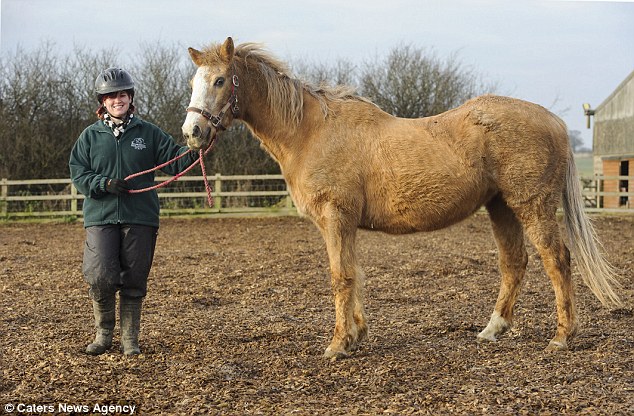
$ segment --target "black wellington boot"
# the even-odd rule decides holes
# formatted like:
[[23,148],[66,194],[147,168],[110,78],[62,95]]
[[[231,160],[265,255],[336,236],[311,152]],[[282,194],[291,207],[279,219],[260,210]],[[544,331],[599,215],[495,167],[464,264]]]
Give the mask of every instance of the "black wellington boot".
[[86,349],[86,353],[92,355],[99,355],[105,353],[112,345],[113,332],[115,324],[115,297],[108,298],[97,301],[93,300],[93,308],[96,330],[96,334],[94,342],[88,345]]
[[140,330],[140,323],[142,304],[143,298],[132,298],[120,296],[120,317],[121,341],[124,355],[136,355],[140,354],[140,350],[138,341]]

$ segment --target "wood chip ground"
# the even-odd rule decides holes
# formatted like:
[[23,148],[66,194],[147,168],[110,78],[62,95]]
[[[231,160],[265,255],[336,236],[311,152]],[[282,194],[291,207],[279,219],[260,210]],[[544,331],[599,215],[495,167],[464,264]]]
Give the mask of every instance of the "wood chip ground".
[[503,415],[565,414],[570,415],[634,415],[634,216],[596,215],[594,222],[610,260],[621,271],[625,309],[610,310],[601,306],[575,273],[581,331],[568,352],[548,353],[544,350],[556,327],[553,289],[532,247],[525,283],[517,305],[514,328],[496,343],[478,343],[475,336],[487,323],[496,299],[499,285],[496,248],[486,214],[478,215],[442,231],[398,236],[360,230],[357,250],[366,275],[366,306],[371,336],[349,359],[332,361],[321,358],[333,330],[334,314],[325,246],[315,227],[307,220],[295,217],[254,219],[163,219],[143,316],[141,340],[143,355],[130,359],[120,355],[118,331],[112,351],[96,358],[82,353],[93,336],[92,310],[81,271],[84,232],[80,223],[1,223],[0,227],[0,404],[135,404],[137,414],[160,415],[414,415],[472,414]]

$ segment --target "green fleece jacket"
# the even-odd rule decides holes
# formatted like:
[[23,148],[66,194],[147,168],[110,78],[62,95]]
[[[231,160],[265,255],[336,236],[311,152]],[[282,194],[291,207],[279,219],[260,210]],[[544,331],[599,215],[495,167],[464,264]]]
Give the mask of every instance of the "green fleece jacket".
[[[111,178],[123,179],[129,175],[153,168],[187,151],[187,147],[176,144],[172,137],[158,127],[135,116],[130,123],[121,137],[117,140],[112,131],[103,121],[98,121],[84,130],[79,137],[72,150],[69,163],[71,179],[78,190],[86,197],[83,204],[84,227],[111,224],[137,224],[159,227],[159,202],[156,190],[141,193],[116,195],[108,193],[105,188],[107,180]],[[162,169],[167,174],[174,175],[184,170],[196,159],[196,153],[191,151],[191,155],[186,156]],[[133,178],[127,182],[131,189],[140,189],[154,185],[154,172]]]

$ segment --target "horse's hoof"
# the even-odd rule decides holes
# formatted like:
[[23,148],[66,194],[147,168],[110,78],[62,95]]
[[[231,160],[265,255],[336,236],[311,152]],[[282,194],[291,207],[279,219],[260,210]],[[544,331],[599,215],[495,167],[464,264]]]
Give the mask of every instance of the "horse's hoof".
[[497,340],[497,338],[492,334],[485,334],[484,331],[477,335],[477,341],[480,342],[496,342]]
[[564,351],[568,350],[568,347],[566,341],[562,342],[553,340],[551,340],[545,350],[545,351],[549,352],[558,351]]
[[335,361],[339,359],[348,358],[349,354],[346,350],[336,349],[329,347],[325,350],[323,357]]
[[498,312],[494,312],[491,316],[489,322],[485,328],[478,334],[478,341],[497,341],[497,337],[503,334],[509,330],[511,326],[511,323],[502,317]]
[[497,332],[488,327],[486,328],[480,332],[477,336],[477,341],[480,342],[495,342],[499,341],[497,337],[505,332],[505,329],[501,330]]

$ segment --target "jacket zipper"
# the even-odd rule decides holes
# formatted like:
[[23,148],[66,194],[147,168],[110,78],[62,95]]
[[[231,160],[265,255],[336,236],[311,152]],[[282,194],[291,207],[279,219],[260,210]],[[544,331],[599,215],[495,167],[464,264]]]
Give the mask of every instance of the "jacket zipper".
[[[116,143],[116,166],[117,178],[121,178],[121,165],[122,161],[121,150],[120,142],[122,138],[117,139],[116,135],[114,138]],[[121,224],[121,200],[122,196],[120,193],[117,197],[117,224]]]

